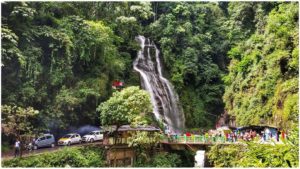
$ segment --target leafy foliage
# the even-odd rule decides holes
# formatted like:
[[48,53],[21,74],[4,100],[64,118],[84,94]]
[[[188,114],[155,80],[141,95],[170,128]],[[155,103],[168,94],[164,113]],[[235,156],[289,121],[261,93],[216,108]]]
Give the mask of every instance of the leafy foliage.
[[243,147],[244,146],[230,145],[222,147],[221,145],[214,145],[216,146],[212,146],[208,153],[208,157],[210,162],[216,167],[233,167],[237,166],[237,162],[241,157],[240,153]]
[[162,138],[162,134],[158,133],[157,132],[153,133],[142,131],[138,131],[130,137],[128,138],[129,146],[132,147],[141,146],[145,148],[149,148],[158,143]]
[[299,160],[298,162],[299,155],[297,149],[295,145],[289,143],[285,144],[281,144],[271,145],[265,144],[247,143],[247,145],[216,145],[211,148],[208,154],[209,160],[213,163],[215,167],[299,167]]
[[273,9],[267,17],[267,21],[260,31],[259,28],[250,38],[239,43],[228,52],[229,57],[232,59],[229,66],[229,74],[224,79],[227,86],[223,97],[226,106],[226,110],[232,115],[236,116],[238,125],[247,125],[270,124],[288,129],[291,123],[298,123],[298,111],[296,107],[298,107],[298,64],[294,61],[298,59],[298,55],[292,54],[298,50],[298,7],[296,3],[279,4],[277,8]]
[[155,157],[153,157],[154,151],[153,149],[157,146],[158,146],[159,142],[162,140],[163,136],[161,133],[144,131],[138,131],[134,132],[131,132],[131,136],[128,138],[128,143],[129,147],[133,147],[135,150],[136,156],[138,157],[138,161],[137,164],[135,165],[139,165],[140,162],[139,161],[150,162],[151,160],[155,160]]
[[297,124],[294,124],[289,132],[289,136],[288,139],[283,140],[283,144],[259,144],[252,142],[245,142],[244,144],[236,145],[215,145],[211,147],[208,153],[208,157],[210,162],[216,167],[299,167],[299,130]]
[[14,104],[21,107],[33,107],[40,112],[35,127],[41,129],[45,128],[53,130],[61,129],[65,129],[71,126],[79,126],[91,122],[99,125],[99,116],[95,111],[99,103],[107,99],[112,92],[110,86],[112,80],[121,78],[128,63],[128,57],[127,60],[120,58],[119,49],[115,44],[120,42],[122,38],[115,35],[112,26],[99,20],[95,21],[88,19],[83,19],[83,14],[77,13],[74,9],[77,3],[60,3],[60,4],[49,2],[8,2],[3,4],[4,8],[2,18],[3,23],[2,28],[2,89],[2,102],[9,105]]
[[[207,3],[207,2],[3,2],[1,34],[2,48],[1,49],[2,88],[1,88],[3,108],[7,112],[24,112],[31,110],[38,110],[37,119],[30,121],[30,125],[37,129],[49,129],[52,131],[60,131],[71,126],[80,126],[87,123],[107,125],[107,124],[149,124],[151,121],[148,113],[152,111],[148,94],[136,87],[128,88],[121,92],[112,93],[111,83],[113,80],[123,80],[127,86],[137,85],[140,83],[138,74],[133,71],[132,63],[139,48],[133,37],[142,34],[153,39],[160,49],[163,62],[164,61],[164,75],[170,79],[178,93],[185,113],[187,128],[212,127],[218,115],[227,110],[229,114],[235,116],[239,125],[270,124],[287,129],[298,129],[298,67],[299,56],[298,4],[293,2],[217,2],[217,3]],[[250,151],[246,154],[255,166],[297,166],[293,160],[295,157],[285,151],[290,150],[288,147],[248,146]],[[140,133],[132,137],[132,144],[149,144],[147,134]],[[173,155],[170,159],[158,156],[157,159],[146,165],[160,166],[162,159],[167,166],[176,166],[168,161],[172,161]],[[226,164],[223,159],[215,159],[217,166],[236,166],[235,162]],[[232,160],[231,154],[240,154],[235,150],[225,150],[226,158]],[[261,163],[255,153],[263,154],[265,161]],[[19,113],[8,115],[18,120]],[[262,152],[262,147],[271,149],[269,153]],[[290,159],[290,164],[277,159]],[[298,146],[297,140],[292,141],[294,145]],[[276,155],[266,157],[274,151]],[[15,105],[17,109],[5,105]],[[8,119],[4,111],[2,117]],[[297,139],[296,134],[289,134]],[[279,151],[283,156],[276,154]]]
[[7,135],[11,135],[15,136],[20,139],[20,136],[25,135],[30,135],[33,130],[33,125],[34,119],[38,114],[39,112],[31,107],[25,108],[15,106],[3,105],[1,107],[2,118],[1,121],[1,126],[3,133]]
[[97,110],[100,112],[101,122],[104,125],[118,125],[118,126],[126,124],[134,124],[138,125],[149,124],[149,120],[145,117],[152,111],[152,107],[149,94],[145,91],[138,88],[140,87],[131,86],[133,87],[128,87],[124,89],[120,92],[116,91],[110,99],[100,104]]
[[23,60],[24,59],[19,50],[17,47],[19,38],[18,37],[15,33],[11,32],[13,31],[11,30],[5,26],[2,26],[1,30],[2,30],[1,34],[1,38],[3,45],[1,50],[2,56],[2,64],[3,66],[7,64],[8,64],[9,61],[13,60],[13,59],[18,61],[18,63],[22,64]]
[[152,161],[146,162],[140,159],[139,157],[137,160],[135,167],[179,167],[181,163],[181,161],[178,154],[173,153],[160,153],[156,155],[150,160]]
[[[223,112],[222,105],[223,85],[221,79],[221,75],[224,69],[225,62],[226,48],[228,48],[228,42],[226,39],[226,29],[222,27],[222,23],[225,19],[224,14],[217,4],[209,3],[195,3],[182,2],[178,3],[158,3],[157,10],[168,11],[165,13],[161,13],[158,20],[149,25],[147,30],[151,36],[159,43],[162,53],[164,62],[167,69],[170,72],[169,77],[177,90],[184,109],[187,125],[189,127],[196,127],[213,126],[213,122],[217,119],[214,117]],[[165,5],[170,7],[165,9]]]
[[102,148],[93,146],[85,146],[87,147],[83,147],[79,148],[77,147],[69,148],[65,148],[61,150],[54,152],[45,153],[41,155],[33,156],[22,158],[17,158],[9,160],[5,160],[1,162],[4,167],[105,167],[105,159],[103,159],[104,155],[104,152]]

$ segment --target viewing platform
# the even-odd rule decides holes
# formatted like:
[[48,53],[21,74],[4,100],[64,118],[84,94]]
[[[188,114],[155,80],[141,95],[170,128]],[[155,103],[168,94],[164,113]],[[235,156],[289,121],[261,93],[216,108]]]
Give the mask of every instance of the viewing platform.
[[207,137],[204,135],[195,135],[187,136],[185,135],[181,136],[177,135],[173,135],[169,137],[165,137],[161,142],[163,144],[182,144],[199,145],[206,145],[223,144],[236,144],[236,142],[228,141],[225,140],[227,139],[223,136]]
[[[186,146],[193,149],[194,148],[198,148],[200,147],[205,148],[209,146],[218,144],[221,145],[245,144],[245,140],[239,138],[237,139],[227,139],[223,136],[215,136],[195,135],[188,136],[184,135],[182,136],[176,135],[172,135],[168,137],[166,137],[159,143],[169,146],[173,149],[181,149]],[[277,141],[275,139],[271,139],[263,141],[258,139],[250,141],[259,144],[269,144],[273,145],[278,144],[283,144],[283,140]]]

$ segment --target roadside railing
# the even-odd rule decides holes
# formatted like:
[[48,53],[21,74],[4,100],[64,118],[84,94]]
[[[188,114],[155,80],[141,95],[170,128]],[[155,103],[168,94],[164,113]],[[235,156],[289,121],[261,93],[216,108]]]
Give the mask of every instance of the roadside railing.
[[[239,138],[236,140],[231,139],[233,138],[226,139],[225,136],[215,136],[197,135],[193,135],[189,136],[183,135],[171,135],[167,136],[164,136],[163,141],[163,142],[170,143],[181,143],[200,144],[225,144],[223,143],[230,144],[237,144],[245,142],[245,140]],[[284,142],[283,140],[277,141],[273,139],[265,140],[263,141],[258,139],[254,139],[253,142],[260,144],[283,144]]]
[[206,144],[223,143],[232,143],[231,141],[227,141],[224,136],[213,136],[197,135],[185,136],[187,135],[180,136],[182,135],[172,135],[168,137],[166,137],[164,138],[164,142],[175,143],[199,143]]

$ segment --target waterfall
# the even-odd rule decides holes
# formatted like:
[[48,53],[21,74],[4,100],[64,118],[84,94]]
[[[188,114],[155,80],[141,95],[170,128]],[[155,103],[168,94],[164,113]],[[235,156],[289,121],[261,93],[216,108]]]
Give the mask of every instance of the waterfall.
[[137,36],[136,39],[139,43],[142,49],[138,51],[138,55],[133,64],[134,68],[141,76],[142,88],[149,92],[151,98],[151,102],[154,108],[153,112],[157,120],[162,120],[164,124],[168,126],[170,130],[175,131],[181,131],[184,127],[185,121],[183,111],[181,106],[179,102],[178,96],[174,90],[174,88],[170,82],[162,76],[162,69],[159,52],[155,44],[148,39],[142,36]]

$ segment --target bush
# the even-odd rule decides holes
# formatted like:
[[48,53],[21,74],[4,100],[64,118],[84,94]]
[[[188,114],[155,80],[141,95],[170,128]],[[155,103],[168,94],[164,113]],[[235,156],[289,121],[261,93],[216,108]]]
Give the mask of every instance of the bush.
[[87,146],[85,147],[73,147],[71,148],[67,147],[57,151],[23,158],[17,158],[9,160],[6,160],[2,162],[3,167],[103,167],[105,166],[104,153],[103,149],[99,147],[93,146]]
[[217,145],[212,146],[208,153],[208,158],[210,162],[215,166],[213,167],[235,167],[236,165],[236,161],[238,161],[241,154],[240,151],[243,147],[244,148],[243,146],[231,145],[226,146],[217,144]]
[[157,155],[153,158],[153,161],[151,167],[178,167],[181,162],[180,158],[179,160],[179,155],[178,155],[174,153],[170,154],[172,153],[161,153]]
[[275,145],[265,144],[247,143],[247,145],[216,145],[212,146],[208,154],[209,161],[216,167],[298,167],[299,163],[298,158],[299,158],[297,145],[292,144],[291,142],[288,142],[284,144],[279,144]]
[[145,162],[146,160],[142,158],[138,158],[135,164],[135,167],[179,167],[181,163],[180,156],[174,153],[170,153],[164,152],[165,153],[161,153],[157,154],[147,162]]
[[1,149],[2,154],[3,153],[11,151],[12,149],[10,146],[7,142],[2,143],[4,142],[2,142]]

